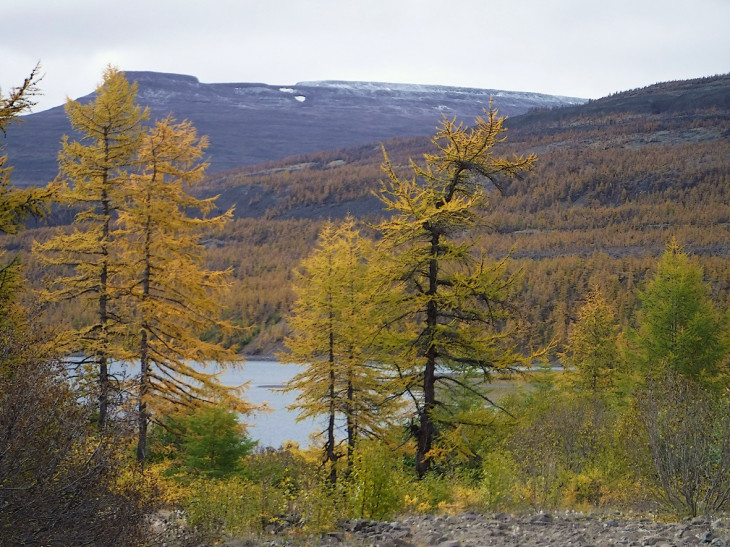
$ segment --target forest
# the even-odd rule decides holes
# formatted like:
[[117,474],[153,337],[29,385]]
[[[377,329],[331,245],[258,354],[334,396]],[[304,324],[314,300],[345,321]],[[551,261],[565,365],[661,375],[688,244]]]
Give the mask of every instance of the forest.
[[[0,273],[0,341],[0,544],[212,544],[243,538],[256,541],[276,533],[304,543],[347,519],[385,520],[403,514],[556,510],[617,511],[668,519],[720,514],[730,505],[730,262],[729,112],[717,90],[730,90],[729,76],[662,84],[573,107],[506,119],[489,105],[477,120],[434,119],[435,135],[304,156],[224,173],[206,174],[206,139],[186,120],[152,120],[123,73],[108,66],[91,103],[66,102],[66,113],[75,133],[59,142],[59,175],[45,187],[14,188],[6,156],[0,157],[0,226],[4,248]],[[245,386],[229,387],[196,363],[215,363],[221,368],[245,366],[245,355],[267,355],[304,366],[285,388],[298,394],[293,410],[324,424],[311,445],[260,449],[247,433],[246,417],[261,410],[247,402]],[[37,67],[22,84],[0,98],[0,129],[21,121],[40,91]]]

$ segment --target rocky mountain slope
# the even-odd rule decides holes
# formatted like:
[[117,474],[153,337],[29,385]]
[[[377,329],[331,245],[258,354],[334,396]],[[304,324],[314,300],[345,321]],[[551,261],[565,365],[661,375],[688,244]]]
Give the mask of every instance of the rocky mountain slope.
[[[664,83],[625,92],[577,106],[537,109],[522,115],[507,115],[507,144],[499,146],[499,153],[536,153],[539,158],[535,171],[523,180],[513,182],[495,203],[502,211],[516,217],[520,222],[501,222],[501,230],[543,229],[532,216],[556,210],[591,210],[580,217],[596,217],[599,207],[626,207],[632,202],[638,205],[657,205],[674,200],[678,207],[695,207],[688,201],[693,200],[703,208],[722,204],[726,197],[722,180],[727,174],[726,170],[730,128],[730,75]],[[381,213],[382,204],[372,195],[384,173],[379,169],[384,157],[378,142],[364,145],[291,157],[264,165],[257,165],[210,175],[206,195],[220,194],[219,203],[222,209],[235,205],[237,217],[294,218],[336,218],[350,212],[358,216]],[[433,152],[428,137],[400,137],[383,142],[394,165],[406,165],[409,157],[419,160],[424,152]],[[474,118],[460,118],[467,124]]]
[[[211,173],[296,155],[357,145],[395,137],[432,134],[441,114],[472,120],[492,99],[503,114],[518,115],[531,109],[580,104],[585,100],[532,93],[436,86],[336,81],[304,82],[289,86],[277,86],[255,83],[202,83],[192,76],[146,72],[127,72],[128,79],[139,83],[138,104],[150,107],[152,120],[172,114],[176,119],[190,119],[201,134],[208,135],[211,143],[208,153]],[[53,179],[57,171],[57,156],[62,135],[72,132],[61,105],[49,110],[25,116],[25,123],[10,129],[5,142],[10,164],[15,166],[13,181],[18,186],[41,184]],[[91,94],[79,99],[86,102],[92,98]]]

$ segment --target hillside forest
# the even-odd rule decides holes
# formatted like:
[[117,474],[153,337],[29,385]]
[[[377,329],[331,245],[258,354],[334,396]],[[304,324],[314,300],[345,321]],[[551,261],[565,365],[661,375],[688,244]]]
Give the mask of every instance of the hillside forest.
[[[15,189],[6,156],[0,157],[0,226],[4,249],[0,266],[0,544],[199,544],[285,533],[302,541],[335,528],[341,519],[387,519],[401,514],[540,510],[623,511],[673,518],[726,511],[730,502],[730,261],[730,111],[730,75],[659,84],[576,106],[535,111],[507,120],[488,104],[477,120],[434,119],[435,134],[292,158],[222,173],[206,174],[207,138],[186,120],[151,118],[137,99],[137,85],[110,65],[90,102],[67,101],[65,109],[74,133],[59,142],[58,177],[44,186]],[[247,433],[246,418],[263,410],[246,401],[245,387],[220,383],[216,370],[241,367],[252,354],[304,365],[284,389],[295,392],[299,418],[317,417],[323,426],[309,449],[290,444],[260,449]],[[22,84],[0,97],[0,130],[20,122],[40,91],[38,66]],[[166,527],[153,525],[158,515],[170,515]]]

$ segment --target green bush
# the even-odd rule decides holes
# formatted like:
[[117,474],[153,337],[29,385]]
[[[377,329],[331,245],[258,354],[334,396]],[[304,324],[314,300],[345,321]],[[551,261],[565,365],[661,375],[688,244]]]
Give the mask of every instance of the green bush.
[[224,480],[196,479],[190,486],[192,495],[186,508],[186,514],[189,524],[194,527],[201,536],[207,539],[215,539],[225,535],[240,536],[260,531],[262,527],[262,518],[263,512],[262,501],[263,497],[260,485],[239,477],[232,477]]
[[347,480],[347,492],[349,511],[349,515],[353,517],[382,520],[393,516],[404,509],[406,502],[406,494],[410,492],[410,478],[404,467],[402,457],[387,446],[373,441],[361,441],[354,452],[352,470]]
[[242,458],[251,452],[257,443],[245,435],[245,428],[238,420],[236,413],[221,406],[206,405],[189,410],[182,414],[165,417],[161,426],[154,429],[151,435],[151,461],[158,461],[162,459],[170,459],[175,462],[171,467],[172,472],[188,475],[201,475],[213,478],[223,478],[242,471]]

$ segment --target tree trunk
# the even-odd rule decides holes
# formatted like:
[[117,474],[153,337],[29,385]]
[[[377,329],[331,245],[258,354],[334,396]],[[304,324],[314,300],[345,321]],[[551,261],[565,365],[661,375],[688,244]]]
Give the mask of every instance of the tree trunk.
[[[149,421],[149,413],[147,407],[147,397],[149,390],[149,361],[148,330],[143,317],[143,325],[141,330],[140,349],[140,379],[138,409],[138,433],[137,460],[141,465],[145,462],[147,450],[147,429]],[[146,217],[144,250],[145,256],[145,266],[143,272],[141,300],[145,314],[147,310],[144,306],[150,295],[151,273],[152,268],[151,259],[151,216]],[[146,205],[149,205],[151,197],[148,192],[146,196]]]
[[138,406],[138,441],[136,454],[138,463],[143,465],[146,458],[147,448],[147,431],[149,416],[147,409],[147,397],[149,389],[149,360],[147,338],[147,330],[143,328],[141,332],[140,351],[140,380]]
[[427,302],[426,317],[426,363],[424,368],[423,385],[423,405],[419,416],[420,422],[417,437],[416,470],[419,477],[423,477],[430,470],[431,460],[430,454],[435,434],[435,428],[433,420],[433,412],[436,403],[435,392],[435,375],[437,355],[438,351],[433,343],[436,331],[438,318],[438,310],[435,298],[438,288],[438,272],[439,234],[431,227],[431,257],[429,263],[429,286],[427,294],[432,298]]
[[435,429],[432,416],[435,405],[435,357],[429,356],[426,363],[424,371],[424,402],[421,410],[417,441],[416,468],[417,473],[420,479],[429,471],[431,463],[431,458],[429,454],[432,447],[435,433]]
[[326,453],[325,458],[330,464],[330,471],[328,480],[333,486],[336,482],[336,473],[337,475],[336,464],[337,456],[335,450],[335,415],[336,411],[335,404],[335,396],[336,398],[335,385],[336,379],[334,350],[333,315],[330,310],[329,354],[329,363],[330,367],[329,372],[329,415],[327,433],[327,439],[325,449]]
[[354,391],[352,379],[352,361],[350,364],[350,370],[348,374],[346,412],[347,446],[347,475],[351,472],[353,464],[353,456],[355,447],[356,429],[356,417],[354,413]]
[[[106,426],[108,411],[109,389],[108,362],[108,289],[108,265],[109,255],[108,248],[111,218],[111,209],[107,191],[108,177],[108,169],[105,168],[102,175],[101,203],[103,220],[101,245],[101,267],[99,281],[99,325],[100,329],[99,336],[99,345],[97,351],[97,360],[99,368],[99,412],[98,429],[103,430]],[[105,159],[108,159],[108,139],[105,139]]]

